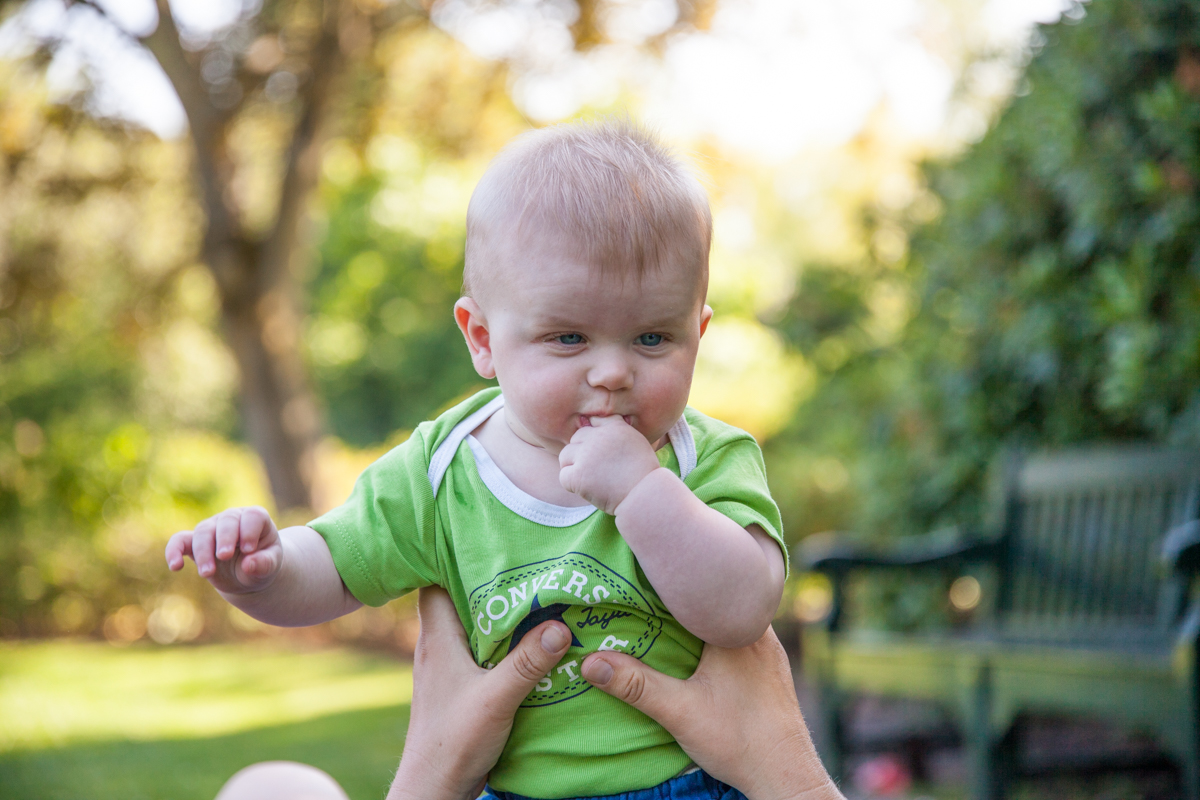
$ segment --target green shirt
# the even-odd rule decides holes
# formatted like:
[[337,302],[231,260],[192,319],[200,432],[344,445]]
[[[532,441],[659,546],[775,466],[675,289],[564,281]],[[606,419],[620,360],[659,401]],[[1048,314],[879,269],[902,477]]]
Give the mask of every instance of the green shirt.
[[[667,674],[684,679],[695,670],[703,644],[670,616],[616,527],[614,518],[592,507],[570,508],[547,504],[523,492],[504,476],[470,433],[504,404],[498,388],[478,393],[431,422],[421,423],[409,439],[364,470],[347,502],[309,524],[325,538],[342,579],[358,600],[375,607],[421,586],[439,584],[451,594],[477,663],[488,667],[500,661],[527,631],[546,619],[562,619],[574,638],[566,655],[520,706],[507,744],[489,779],[495,788],[531,797],[556,798],[613,794],[655,786],[689,766],[690,760],[663,728],[633,708],[593,688],[580,676],[579,667],[586,654],[604,649],[629,653]],[[757,524],[782,545],[780,514],[769,494],[760,450],[751,435],[689,409],[668,434],[670,446],[658,450],[660,463],[680,476],[699,498],[743,526]]]

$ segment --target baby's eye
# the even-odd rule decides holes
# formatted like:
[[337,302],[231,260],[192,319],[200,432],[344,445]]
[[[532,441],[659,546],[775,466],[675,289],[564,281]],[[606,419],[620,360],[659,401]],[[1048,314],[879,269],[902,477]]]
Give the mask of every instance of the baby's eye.
[[566,345],[574,345],[582,343],[583,340],[581,335],[576,333],[560,334],[556,338],[556,342]]
[[638,343],[644,346],[654,347],[662,343],[664,335],[655,333],[646,333],[639,336]]

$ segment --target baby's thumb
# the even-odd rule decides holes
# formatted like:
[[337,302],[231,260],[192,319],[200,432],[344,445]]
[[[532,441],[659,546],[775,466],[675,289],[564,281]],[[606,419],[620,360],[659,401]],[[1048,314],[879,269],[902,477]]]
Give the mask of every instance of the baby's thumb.
[[584,660],[581,670],[583,677],[596,687],[641,711],[657,721],[670,732],[679,710],[689,707],[683,696],[688,688],[684,681],[665,675],[629,655],[613,652],[591,654]]
[[535,687],[553,668],[563,656],[571,644],[571,632],[561,623],[548,621],[534,629],[486,676],[493,697],[500,707],[508,709],[513,713]]

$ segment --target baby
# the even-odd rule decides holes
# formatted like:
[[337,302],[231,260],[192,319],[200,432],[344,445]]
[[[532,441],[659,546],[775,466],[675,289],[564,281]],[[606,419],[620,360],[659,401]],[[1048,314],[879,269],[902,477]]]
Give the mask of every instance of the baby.
[[703,642],[733,648],[756,641],[769,625],[781,597],[786,568],[779,513],[769,493],[760,451],[750,435],[685,407],[700,341],[712,314],[706,300],[711,223],[705,192],[693,176],[655,140],[626,122],[560,125],[522,135],[496,158],[477,187],[468,208],[464,293],[453,309],[477,372],[499,382],[427,423],[363,473],[346,503],[305,526],[278,531],[262,508],[231,509],[171,538],[165,554],[171,570],[181,569],[187,555],[226,599],[259,620],[280,625],[311,625],[434,583],[449,590],[478,663],[490,668],[540,622],[561,619],[572,632],[571,648],[524,702],[488,784],[499,797],[723,797],[659,724],[587,683],[579,673],[584,656],[603,649],[628,653],[670,675],[687,678],[697,665]]

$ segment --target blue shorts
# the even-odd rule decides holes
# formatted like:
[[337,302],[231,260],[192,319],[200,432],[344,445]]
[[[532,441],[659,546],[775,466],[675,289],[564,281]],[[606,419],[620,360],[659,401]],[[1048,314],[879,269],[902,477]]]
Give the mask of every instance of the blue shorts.
[[[713,778],[702,770],[696,770],[671,779],[654,787],[603,797],[579,798],[576,800],[748,800],[740,791]],[[523,796],[494,790],[489,785],[478,800],[534,800]]]

